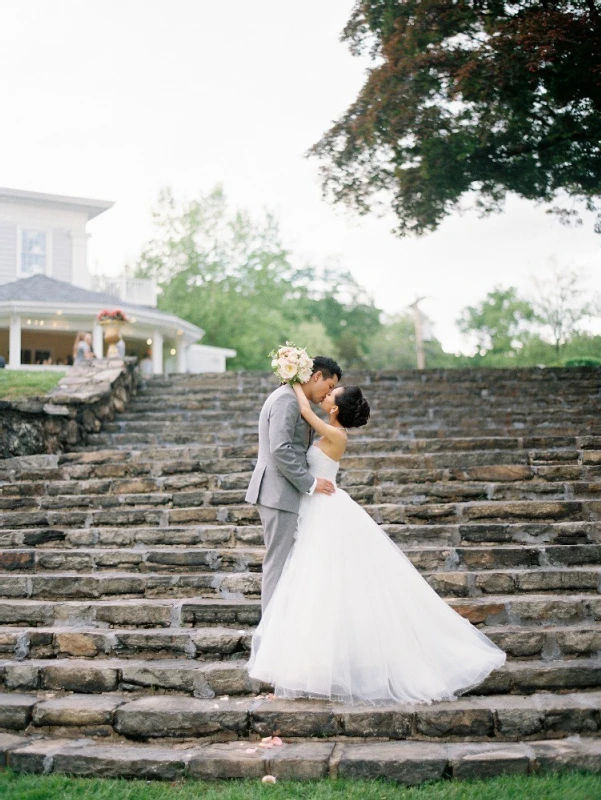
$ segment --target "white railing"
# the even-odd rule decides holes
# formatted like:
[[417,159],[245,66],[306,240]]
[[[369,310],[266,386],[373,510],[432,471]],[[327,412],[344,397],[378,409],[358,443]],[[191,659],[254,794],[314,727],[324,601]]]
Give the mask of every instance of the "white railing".
[[156,307],[157,302],[156,300],[157,294],[155,281],[148,279],[132,278],[125,276],[116,277],[100,276],[93,276],[93,290],[109,295],[117,300],[134,304]]
[[151,306],[156,306],[156,286],[153,280],[147,279],[141,279],[127,278],[125,281],[125,295],[122,299],[135,304]]

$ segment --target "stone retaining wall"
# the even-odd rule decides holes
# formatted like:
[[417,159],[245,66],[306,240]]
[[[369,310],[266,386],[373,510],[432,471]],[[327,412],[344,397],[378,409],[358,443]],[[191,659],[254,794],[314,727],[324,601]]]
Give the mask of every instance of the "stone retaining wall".
[[59,453],[87,443],[88,434],[100,431],[105,420],[113,419],[115,413],[123,411],[132,395],[136,393],[137,381],[135,369],[137,358],[116,359],[93,360],[70,368],[54,389],[47,395],[0,402],[0,458],[47,453]]

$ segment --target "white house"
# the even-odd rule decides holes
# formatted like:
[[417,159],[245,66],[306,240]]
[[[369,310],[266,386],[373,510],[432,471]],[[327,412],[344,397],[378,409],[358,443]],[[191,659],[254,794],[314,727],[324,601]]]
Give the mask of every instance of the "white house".
[[156,308],[156,291],[153,282],[125,277],[104,283],[104,291],[93,291],[95,284],[88,268],[86,224],[89,220],[110,208],[113,202],[0,188],[0,353],[7,361],[10,368],[30,367],[50,359],[55,363],[69,363],[75,334],[80,330],[92,331],[94,352],[99,356],[104,355],[103,328],[95,320],[100,309],[121,308],[129,319],[122,332],[128,355],[151,356],[154,373],[224,371],[228,357],[237,355],[234,350],[197,344],[204,334],[202,329],[174,315]]

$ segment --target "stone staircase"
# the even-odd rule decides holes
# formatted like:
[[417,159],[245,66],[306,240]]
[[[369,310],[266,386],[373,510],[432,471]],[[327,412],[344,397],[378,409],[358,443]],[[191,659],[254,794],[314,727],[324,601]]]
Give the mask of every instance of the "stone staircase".
[[[255,509],[243,500],[256,452],[256,425],[261,402],[275,386],[272,376],[234,373],[153,379],[119,418],[91,437],[86,449],[58,456],[29,456],[0,462],[0,757],[15,770],[160,778],[293,777],[386,777],[403,783],[566,768],[601,769],[601,372],[593,368],[355,373],[345,380],[363,385],[373,410],[369,425],[353,434],[339,482],[384,528],[441,596],[507,652],[507,664],[458,702],[378,707],[268,698],[269,687],[248,680],[246,665],[252,632],[260,617],[261,530]],[[286,741],[281,748],[261,749],[259,739],[277,732]]]

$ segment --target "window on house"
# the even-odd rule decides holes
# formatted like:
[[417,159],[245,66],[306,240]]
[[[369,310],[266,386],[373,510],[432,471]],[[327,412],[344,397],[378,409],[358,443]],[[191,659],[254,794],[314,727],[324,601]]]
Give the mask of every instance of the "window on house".
[[24,229],[21,233],[21,272],[24,276],[28,276],[46,272],[47,262],[47,232]]

